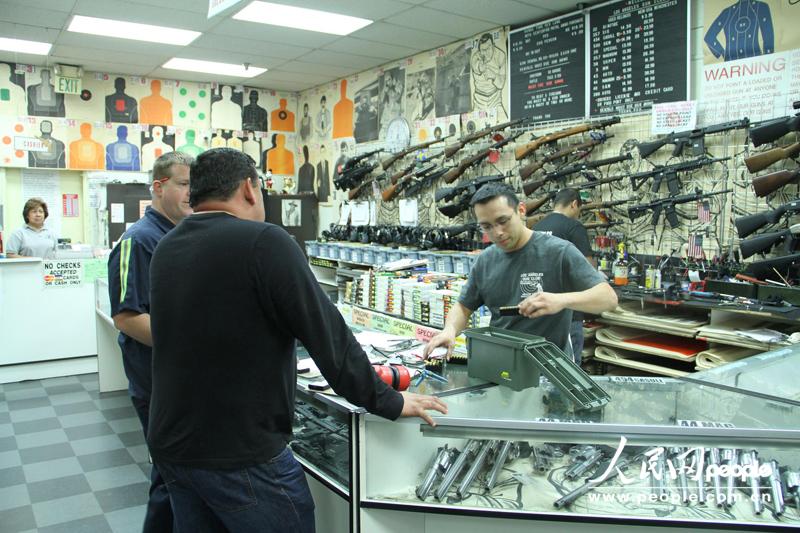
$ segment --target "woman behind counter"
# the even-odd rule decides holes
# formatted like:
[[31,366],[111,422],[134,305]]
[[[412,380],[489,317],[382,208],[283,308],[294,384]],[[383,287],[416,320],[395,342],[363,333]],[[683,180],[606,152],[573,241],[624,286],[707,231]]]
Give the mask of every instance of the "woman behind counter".
[[49,229],[44,227],[44,223],[49,214],[47,205],[41,198],[31,198],[24,204],[23,213],[25,225],[11,234],[6,250],[7,258],[27,257],[53,258],[57,243],[57,238]]

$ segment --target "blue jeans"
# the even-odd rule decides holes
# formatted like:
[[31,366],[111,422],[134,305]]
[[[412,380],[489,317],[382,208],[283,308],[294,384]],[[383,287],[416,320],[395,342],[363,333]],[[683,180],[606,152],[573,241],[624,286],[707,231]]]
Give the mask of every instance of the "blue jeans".
[[233,470],[211,470],[158,461],[158,467],[166,481],[179,530],[197,533],[213,532],[254,533],[315,533],[314,503],[302,468],[288,447],[265,463]]
[[[151,485],[149,491],[149,496],[143,528],[143,533],[169,533],[173,531],[174,519],[168,491],[157,468],[153,465],[151,469]],[[131,396],[132,403],[142,424],[145,437],[147,436],[149,413],[149,402],[139,397]]]
[[577,365],[581,365],[581,360],[584,341],[583,328],[583,321],[572,321],[570,328],[570,337],[573,353],[573,360]]

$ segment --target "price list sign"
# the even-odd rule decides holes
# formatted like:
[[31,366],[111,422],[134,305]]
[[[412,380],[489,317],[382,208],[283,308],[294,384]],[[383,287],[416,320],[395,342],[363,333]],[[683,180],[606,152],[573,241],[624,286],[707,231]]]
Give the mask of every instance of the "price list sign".
[[583,117],[585,113],[585,84],[586,68],[585,15],[575,14],[525,27],[511,33],[509,37],[510,63],[511,119],[529,117],[536,121],[556,120]]
[[688,99],[689,48],[688,43],[688,0],[625,0],[598,7],[590,11],[590,115],[633,113],[650,109],[654,103],[681,101]]

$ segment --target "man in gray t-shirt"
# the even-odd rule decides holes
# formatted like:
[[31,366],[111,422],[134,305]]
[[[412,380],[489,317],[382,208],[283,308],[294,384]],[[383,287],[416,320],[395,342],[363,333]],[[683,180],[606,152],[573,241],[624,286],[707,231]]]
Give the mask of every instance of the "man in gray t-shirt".
[[[472,270],[458,302],[451,309],[442,332],[431,339],[425,350],[426,357],[436,347],[445,346],[452,351],[456,336],[466,327],[470,314],[481,305],[486,305],[492,313],[491,326],[543,336],[571,356],[569,334],[572,310],[596,314],[617,307],[617,296],[601,274],[595,271],[573,244],[558,238],[534,232],[524,224],[525,206],[510,187],[502,184],[490,183],[476,192],[471,201],[479,226],[494,244],[481,253]],[[519,309],[519,316],[500,316],[498,307],[516,305]]]

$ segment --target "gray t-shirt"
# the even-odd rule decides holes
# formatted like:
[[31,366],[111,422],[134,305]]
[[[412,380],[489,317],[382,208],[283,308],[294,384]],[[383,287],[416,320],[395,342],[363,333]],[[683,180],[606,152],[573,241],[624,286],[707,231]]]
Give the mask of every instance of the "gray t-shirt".
[[12,233],[7,244],[6,249],[6,253],[14,253],[22,256],[48,258],[53,258],[57,243],[57,239],[51,231],[47,228],[43,228],[38,231],[26,224]]
[[542,336],[564,350],[568,355],[572,354],[569,338],[572,310],[566,309],[556,314],[532,319],[521,316],[500,316],[498,307],[516,305],[529,296],[540,292],[559,293],[584,291],[606,281],[602,275],[596,271],[576,247],[567,241],[542,233],[534,232],[527,244],[519,250],[509,253],[493,245],[480,254],[473,267],[458,301],[472,311],[485,304],[492,313],[491,326]]

